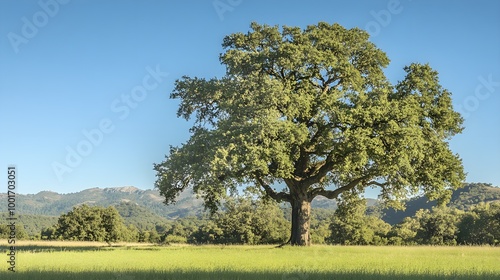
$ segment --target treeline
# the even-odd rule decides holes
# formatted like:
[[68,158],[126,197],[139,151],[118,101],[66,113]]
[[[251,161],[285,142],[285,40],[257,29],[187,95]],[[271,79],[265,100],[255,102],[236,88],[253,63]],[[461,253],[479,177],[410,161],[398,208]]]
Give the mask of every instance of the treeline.
[[[126,224],[122,216],[125,209],[117,210],[114,206],[105,207],[82,205],[59,217],[55,225],[45,228],[38,234],[29,236],[22,227],[18,228],[17,238],[24,239],[98,241],[111,243],[118,242],[144,242],[164,244],[175,243],[204,244],[280,244],[288,241],[290,225],[288,209],[283,209],[273,202],[245,196],[227,200],[223,209],[212,216],[188,217],[162,224],[158,224],[140,228],[131,223]],[[367,214],[366,200],[354,198],[340,200],[334,213],[324,209],[313,209],[313,216],[311,222],[311,236],[314,244],[365,245],[500,245],[500,203],[496,202],[479,204],[466,210],[444,207],[435,207],[430,210],[419,210],[414,216],[405,218],[402,222],[391,226],[380,218],[380,211],[371,211]],[[0,225],[0,238],[6,238],[10,230],[5,225]]]
[[180,243],[203,244],[273,244],[286,241],[290,224],[277,204],[242,197],[229,200],[224,204],[224,211],[217,212],[213,216],[197,217],[187,217],[146,230],[137,228],[134,224],[125,225],[124,221],[115,207],[111,206],[106,208],[97,206],[82,205],[63,215],[59,218],[57,224],[49,228],[43,229],[40,235],[41,240],[68,240],[114,242]]
[[392,226],[381,219],[376,211],[370,215],[366,215],[366,205],[362,199],[349,199],[340,202],[329,224],[330,234],[325,243],[332,244],[355,245],[492,245],[496,246],[500,245],[500,202],[482,203],[472,207],[466,211],[444,206],[436,206],[431,209],[420,209],[411,217],[406,217],[402,222]]

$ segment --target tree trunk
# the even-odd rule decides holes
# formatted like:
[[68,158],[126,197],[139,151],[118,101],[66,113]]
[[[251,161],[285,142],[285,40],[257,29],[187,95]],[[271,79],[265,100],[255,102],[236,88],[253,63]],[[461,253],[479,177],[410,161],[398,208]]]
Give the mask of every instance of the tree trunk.
[[292,208],[292,226],[290,242],[292,246],[307,246],[311,245],[310,228],[311,206],[311,202],[304,196],[295,199],[291,202]]

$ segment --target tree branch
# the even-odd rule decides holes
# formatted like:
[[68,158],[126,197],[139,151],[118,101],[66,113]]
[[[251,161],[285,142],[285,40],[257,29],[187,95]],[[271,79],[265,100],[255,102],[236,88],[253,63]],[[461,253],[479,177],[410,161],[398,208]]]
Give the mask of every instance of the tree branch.
[[[314,197],[318,195],[324,196],[325,197],[329,199],[334,199],[338,197],[338,195],[345,191],[352,189],[357,186],[357,185],[363,181],[367,180],[370,176],[369,175],[365,175],[365,176],[360,177],[352,181],[346,185],[336,189],[332,191],[333,190],[326,190],[321,187],[316,188],[310,191],[309,194],[310,197]],[[373,184],[373,181],[368,184]]]
[[260,176],[256,176],[256,179],[261,186],[269,197],[270,197],[278,202],[283,201],[291,202],[291,197],[288,193],[282,192],[277,192],[272,189],[269,185],[264,182]]
[[313,184],[321,182],[321,181],[328,173],[333,167],[335,163],[333,160],[333,151],[329,153],[329,154],[325,160],[323,165],[317,169],[316,174],[312,175],[303,181],[303,183],[307,186],[313,185]]
[[305,149],[305,148],[301,146],[300,149],[300,155],[297,161],[295,162],[294,167],[294,174],[295,176],[303,178],[305,176],[305,172],[309,163],[309,155]]
[[384,188],[389,184],[387,183],[382,183],[374,181],[369,181],[371,182],[367,182],[366,185],[367,186],[374,185],[378,186],[382,188]]

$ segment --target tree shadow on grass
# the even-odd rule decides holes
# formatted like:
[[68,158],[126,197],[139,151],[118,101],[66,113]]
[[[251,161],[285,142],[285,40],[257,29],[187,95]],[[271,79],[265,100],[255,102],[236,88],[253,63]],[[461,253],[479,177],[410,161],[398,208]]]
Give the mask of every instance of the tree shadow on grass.
[[[43,245],[21,245],[16,247],[16,251],[20,253],[25,252],[35,253],[50,252],[75,252],[98,251],[106,251],[119,249],[124,250],[149,250],[153,251],[160,250],[160,247],[153,246],[151,247],[146,247],[124,246],[120,245],[104,246],[65,246]],[[0,253],[6,253],[10,250],[10,246],[0,246]]]
[[209,280],[213,279],[222,280],[232,280],[236,279],[245,280],[301,280],[343,280],[347,279],[364,280],[429,280],[460,280],[483,279],[488,280],[499,279],[500,274],[462,275],[450,275],[412,274],[375,274],[358,272],[349,273],[345,272],[339,273],[332,272],[328,273],[290,273],[254,272],[222,271],[209,272],[197,271],[177,271],[171,272],[149,271],[113,272],[56,272],[34,271],[26,272],[0,272],[0,279],[27,280],[39,279],[42,280],[66,280],[70,279],[75,280],[87,280],[91,279],[96,280],[138,280],[142,279],[161,280],[173,279],[188,280]]
[[[15,246],[18,253],[25,252],[35,253],[48,252],[59,252],[63,251],[70,252],[74,251],[75,252],[93,251],[108,250],[113,247],[91,246],[60,246],[62,247],[52,246],[24,245],[22,246]],[[3,253],[8,251],[10,247],[0,246],[0,252]]]

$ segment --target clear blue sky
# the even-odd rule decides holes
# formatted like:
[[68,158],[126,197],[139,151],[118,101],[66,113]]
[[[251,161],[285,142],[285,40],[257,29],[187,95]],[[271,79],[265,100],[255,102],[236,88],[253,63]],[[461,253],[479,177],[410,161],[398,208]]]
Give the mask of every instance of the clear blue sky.
[[[273,25],[306,26],[322,21],[366,29],[372,34],[371,40],[389,56],[391,63],[385,73],[394,83],[404,77],[403,66],[415,62],[428,63],[440,73],[441,84],[453,93],[454,105],[466,118],[465,131],[451,141],[451,148],[462,157],[469,182],[485,182],[500,186],[500,1],[413,1],[409,0],[351,1],[254,1],[246,0],[166,1],[14,0],[0,0],[0,169],[6,170],[9,164],[16,164],[19,172],[18,192],[35,193],[42,190],[51,190],[64,193],[75,192],[92,187],[111,187],[131,185],[144,189],[152,188],[155,180],[152,163],[162,161],[170,145],[178,145],[188,139],[190,124],[176,117],[177,101],[168,99],[175,80],[183,75],[206,77],[222,76],[225,70],[218,61],[223,37],[231,33],[248,31],[251,21]],[[70,151],[79,149],[84,155],[79,160]],[[0,175],[0,181],[6,182],[6,175]],[[93,143],[84,135],[86,130]]]

